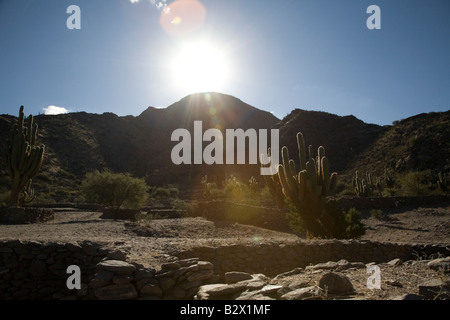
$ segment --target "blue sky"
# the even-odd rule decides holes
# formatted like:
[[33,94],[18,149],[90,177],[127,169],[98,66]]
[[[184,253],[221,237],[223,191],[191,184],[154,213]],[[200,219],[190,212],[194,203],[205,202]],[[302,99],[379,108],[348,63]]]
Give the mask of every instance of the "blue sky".
[[[203,11],[197,14],[195,25],[191,25],[187,16],[172,17],[169,25],[180,32],[174,34],[163,27],[161,17],[165,14],[175,14],[174,1],[140,0],[0,0],[0,113],[17,114],[20,105],[24,105],[26,114],[44,113],[48,106],[57,106],[74,112],[81,111],[96,113],[111,112],[121,115],[138,115],[149,106],[166,107],[192,92],[179,81],[190,82],[173,68],[185,45],[201,41],[211,45],[226,63],[227,77],[213,90],[232,95],[258,108],[269,111],[282,118],[295,108],[324,111],[340,115],[352,114],[366,122],[384,125],[423,112],[450,110],[450,1],[446,0],[306,0],[276,1],[254,0],[177,0],[196,2]],[[381,30],[369,30],[366,25],[368,5],[377,4],[381,10]],[[71,15],[65,12],[70,5],[77,5],[81,10],[81,30],[69,30],[65,23]]]

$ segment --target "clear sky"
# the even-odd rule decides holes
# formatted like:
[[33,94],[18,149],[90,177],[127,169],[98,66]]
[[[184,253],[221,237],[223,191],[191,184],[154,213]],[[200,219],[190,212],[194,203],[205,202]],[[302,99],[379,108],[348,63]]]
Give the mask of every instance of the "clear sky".
[[[0,113],[17,114],[20,105],[25,105],[25,112],[35,114],[53,110],[53,106],[75,112],[82,111],[96,113],[111,112],[121,115],[138,115],[149,106],[165,107],[196,91],[215,91],[232,95],[258,108],[269,111],[282,118],[295,108],[324,111],[340,115],[352,114],[366,122],[384,125],[423,112],[450,110],[450,0],[444,0],[231,0],[69,0],[0,0]],[[374,3],[381,11],[381,29],[368,29],[366,22],[370,15],[365,10]],[[75,11],[66,12],[70,5],[77,5],[81,11],[78,21]],[[81,29],[68,29],[67,20],[74,26],[79,20]]]

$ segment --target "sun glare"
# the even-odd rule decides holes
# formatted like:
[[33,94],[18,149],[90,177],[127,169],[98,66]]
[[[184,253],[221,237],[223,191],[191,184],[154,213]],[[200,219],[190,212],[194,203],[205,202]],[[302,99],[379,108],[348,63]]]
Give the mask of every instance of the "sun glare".
[[229,68],[225,53],[210,43],[202,42],[197,43],[191,43],[183,47],[176,53],[172,63],[173,75],[179,88],[180,89],[189,93],[212,91],[221,91],[226,83],[229,76]]

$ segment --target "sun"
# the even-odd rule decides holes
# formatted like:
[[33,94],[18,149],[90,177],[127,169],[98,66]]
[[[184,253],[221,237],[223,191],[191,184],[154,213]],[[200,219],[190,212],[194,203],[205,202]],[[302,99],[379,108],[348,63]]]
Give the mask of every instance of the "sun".
[[210,42],[194,42],[184,45],[176,52],[171,63],[173,76],[177,86],[179,89],[189,93],[213,91],[222,91],[229,80],[230,72],[230,68],[229,63],[226,58],[226,52]]

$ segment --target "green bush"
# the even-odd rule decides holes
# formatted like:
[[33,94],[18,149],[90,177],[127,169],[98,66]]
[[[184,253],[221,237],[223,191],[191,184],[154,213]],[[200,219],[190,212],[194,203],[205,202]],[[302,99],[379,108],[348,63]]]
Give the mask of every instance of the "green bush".
[[415,172],[411,172],[407,173],[402,177],[400,179],[400,184],[403,191],[404,195],[409,196],[423,195],[427,195],[431,193],[432,185],[430,181],[432,179],[431,175],[431,171],[427,170],[428,171]]
[[154,198],[161,199],[165,199],[174,198],[178,197],[179,193],[179,192],[178,188],[174,187],[166,187],[168,188],[162,187],[156,187],[152,192],[151,196]]
[[87,173],[84,180],[82,181],[81,192],[85,196],[86,201],[108,206],[114,209],[119,210],[122,206],[128,208],[133,209],[138,208],[145,204],[148,197],[148,187],[143,178],[135,178],[127,173],[111,173],[110,171],[96,172]]

